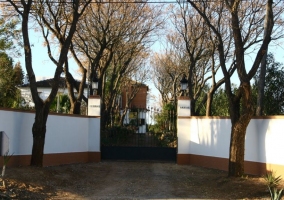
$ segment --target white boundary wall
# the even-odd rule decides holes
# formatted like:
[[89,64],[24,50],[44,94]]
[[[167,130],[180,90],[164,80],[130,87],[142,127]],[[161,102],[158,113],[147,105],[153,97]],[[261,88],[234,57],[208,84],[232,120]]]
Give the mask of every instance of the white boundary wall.
[[[79,152],[100,152],[100,118],[69,115],[57,115],[49,114],[46,127],[46,136],[45,141],[44,154]],[[31,155],[33,141],[32,130],[32,126],[34,122],[35,114],[28,112],[0,110],[0,130],[4,131],[9,138],[9,153],[15,155]]]
[[[225,119],[217,118],[199,117],[191,117],[187,118],[178,118],[178,154],[189,154],[206,156],[224,158],[229,159],[229,151],[231,127],[231,122],[229,118]],[[269,117],[261,119],[257,118],[251,120],[247,129],[245,145],[245,161],[249,161],[269,164],[284,165],[284,116],[277,116],[273,117]]]

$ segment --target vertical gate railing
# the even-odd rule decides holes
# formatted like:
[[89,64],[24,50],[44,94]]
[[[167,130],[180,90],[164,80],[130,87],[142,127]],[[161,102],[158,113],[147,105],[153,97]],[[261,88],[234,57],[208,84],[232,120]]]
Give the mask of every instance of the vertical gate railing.
[[[157,112],[152,113],[151,121],[146,124],[146,130],[142,132],[140,131],[141,125],[139,118],[139,112],[135,115],[137,118],[134,123],[125,124],[123,127],[118,126],[114,126],[106,128],[102,131],[101,136],[101,141],[102,145],[109,146],[143,146],[147,147],[151,146],[164,147],[176,147],[177,129],[177,114],[175,109],[170,109],[162,111],[154,110]],[[146,123],[146,113],[143,119]],[[133,119],[131,118],[130,122],[133,122]],[[135,112],[130,112],[131,115]]]

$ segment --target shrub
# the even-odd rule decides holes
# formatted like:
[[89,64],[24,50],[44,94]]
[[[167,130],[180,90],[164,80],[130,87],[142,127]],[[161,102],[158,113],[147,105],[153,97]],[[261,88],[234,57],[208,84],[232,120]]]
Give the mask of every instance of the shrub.
[[275,173],[272,171],[268,171],[270,172],[267,172],[265,176],[264,177],[264,178],[266,182],[266,184],[269,190],[271,198],[271,200],[280,200],[281,198],[283,189],[279,189],[277,188],[282,178],[280,177],[282,176],[278,176],[276,177]]

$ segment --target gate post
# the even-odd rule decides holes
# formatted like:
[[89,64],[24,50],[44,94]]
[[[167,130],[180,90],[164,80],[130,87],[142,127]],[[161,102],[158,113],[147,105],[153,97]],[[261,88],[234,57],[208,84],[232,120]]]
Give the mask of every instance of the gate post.
[[101,123],[100,122],[101,118],[100,117],[101,104],[101,100],[99,95],[90,95],[88,99],[88,116],[94,116],[90,118],[89,119],[89,125],[88,129],[89,133],[88,144],[88,161],[91,162],[100,162],[101,160],[101,150],[100,139],[101,141],[100,127]]
[[191,104],[191,99],[189,97],[185,96],[181,96],[181,98],[180,96],[178,100],[177,115],[179,117],[187,117],[191,116],[191,107],[190,102]]
[[185,96],[181,96],[178,100],[177,111],[177,138],[178,142],[177,149],[177,164],[190,164],[189,156],[190,157],[188,150],[190,134],[189,131],[189,118],[191,115],[191,100],[189,97]]
[[100,96],[98,95],[91,95],[90,97],[89,95],[88,102],[88,116],[98,116],[99,118],[100,114],[100,107],[101,109]]

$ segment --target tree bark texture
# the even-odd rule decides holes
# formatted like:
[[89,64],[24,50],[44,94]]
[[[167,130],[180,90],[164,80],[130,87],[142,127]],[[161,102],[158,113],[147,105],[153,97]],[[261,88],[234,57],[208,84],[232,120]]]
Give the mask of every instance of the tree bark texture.
[[[220,1],[225,3],[226,9],[230,12],[230,16],[228,15],[224,16],[230,21],[230,29],[232,30],[234,50],[234,61],[233,63],[236,67],[240,83],[239,87],[236,95],[232,90],[230,77],[230,73],[227,69],[224,45],[224,38],[217,25],[211,19],[204,10],[206,11],[206,5],[202,3],[203,7],[198,6],[201,5],[193,1],[189,0],[188,1],[198,12],[204,19],[212,31],[216,34],[218,41],[218,48],[220,65],[225,79],[226,94],[230,105],[230,114],[232,126],[231,133],[229,167],[229,176],[241,176],[244,172],[244,168],[245,136],[247,127],[253,115],[254,111],[253,107],[250,81],[258,70],[261,61],[268,48],[270,42],[274,24],[273,7],[272,8],[273,0],[267,0],[266,14],[267,16],[267,26],[266,33],[259,48],[256,53],[255,59],[251,67],[245,67],[245,53],[247,44],[245,38],[254,35],[246,34],[248,30],[242,31],[247,26],[243,26],[242,22],[258,26],[256,23],[251,23],[248,21],[242,21],[244,16],[242,10],[243,6],[242,1],[236,0],[230,0]],[[256,7],[256,9],[249,13],[257,17],[259,13],[253,11],[260,10]],[[261,6],[261,4],[250,4],[254,6]],[[223,21],[221,17],[219,21]]]
[[206,107],[206,116],[211,116],[212,114],[212,108],[213,94],[212,92],[208,92],[207,96]]
[[257,105],[256,112],[256,116],[261,116],[263,115],[264,97],[265,78],[266,72],[266,67],[267,61],[266,63],[267,56],[267,52],[266,52],[261,63],[260,71],[260,75],[258,85]]
[[80,102],[77,98],[71,105],[70,112],[70,114],[80,114],[81,108],[81,100]]
[[43,163],[44,145],[45,141],[46,129],[46,123],[49,111],[49,109],[45,109],[47,108],[43,106],[42,108],[36,110],[35,119],[35,121],[32,128],[33,140],[32,155],[30,164],[33,166],[36,166],[41,167]]
[[[259,76],[257,101],[256,116],[260,116],[263,115],[264,100],[264,96],[265,78],[266,73],[267,57],[267,51],[266,51],[262,59],[260,69],[260,76]],[[265,20],[264,21],[264,37],[266,36],[268,27],[269,19],[269,4],[267,4]]]
[[[246,130],[249,123],[253,115],[254,111],[252,101],[252,95],[250,83],[242,83],[239,89],[240,91],[241,108],[239,108],[239,100],[235,101],[236,102],[231,102],[230,106],[231,120],[232,125],[231,130],[230,148],[229,165],[229,169],[228,176],[236,176],[238,177],[244,175],[244,164],[245,144],[245,140]],[[238,111],[241,110],[241,114],[240,111]]]
[[33,138],[33,145],[32,152],[31,165],[38,166],[42,166],[43,161],[44,145],[46,130],[46,124],[50,106],[51,103],[55,98],[58,91],[60,76],[63,70],[63,65],[66,61],[69,48],[73,36],[76,29],[76,25],[80,16],[84,10],[91,0],[88,0],[83,7],[79,15],[78,11],[80,3],[79,1],[74,1],[73,6],[74,9],[73,14],[73,20],[71,25],[67,36],[64,42],[61,46],[60,54],[56,69],[54,75],[52,87],[51,92],[48,97],[44,102],[38,94],[35,76],[32,65],[32,54],[31,47],[29,39],[29,16],[33,3],[37,3],[30,0],[26,1],[19,1],[22,5],[22,10],[13,1],[9,1],[16,11],[21,15],[22,19],[22,34],[24,46],[25,60],[26,69],[29,77],[31,93],[35,106],[36,112],[35,117],[35,121],[32,128]]

